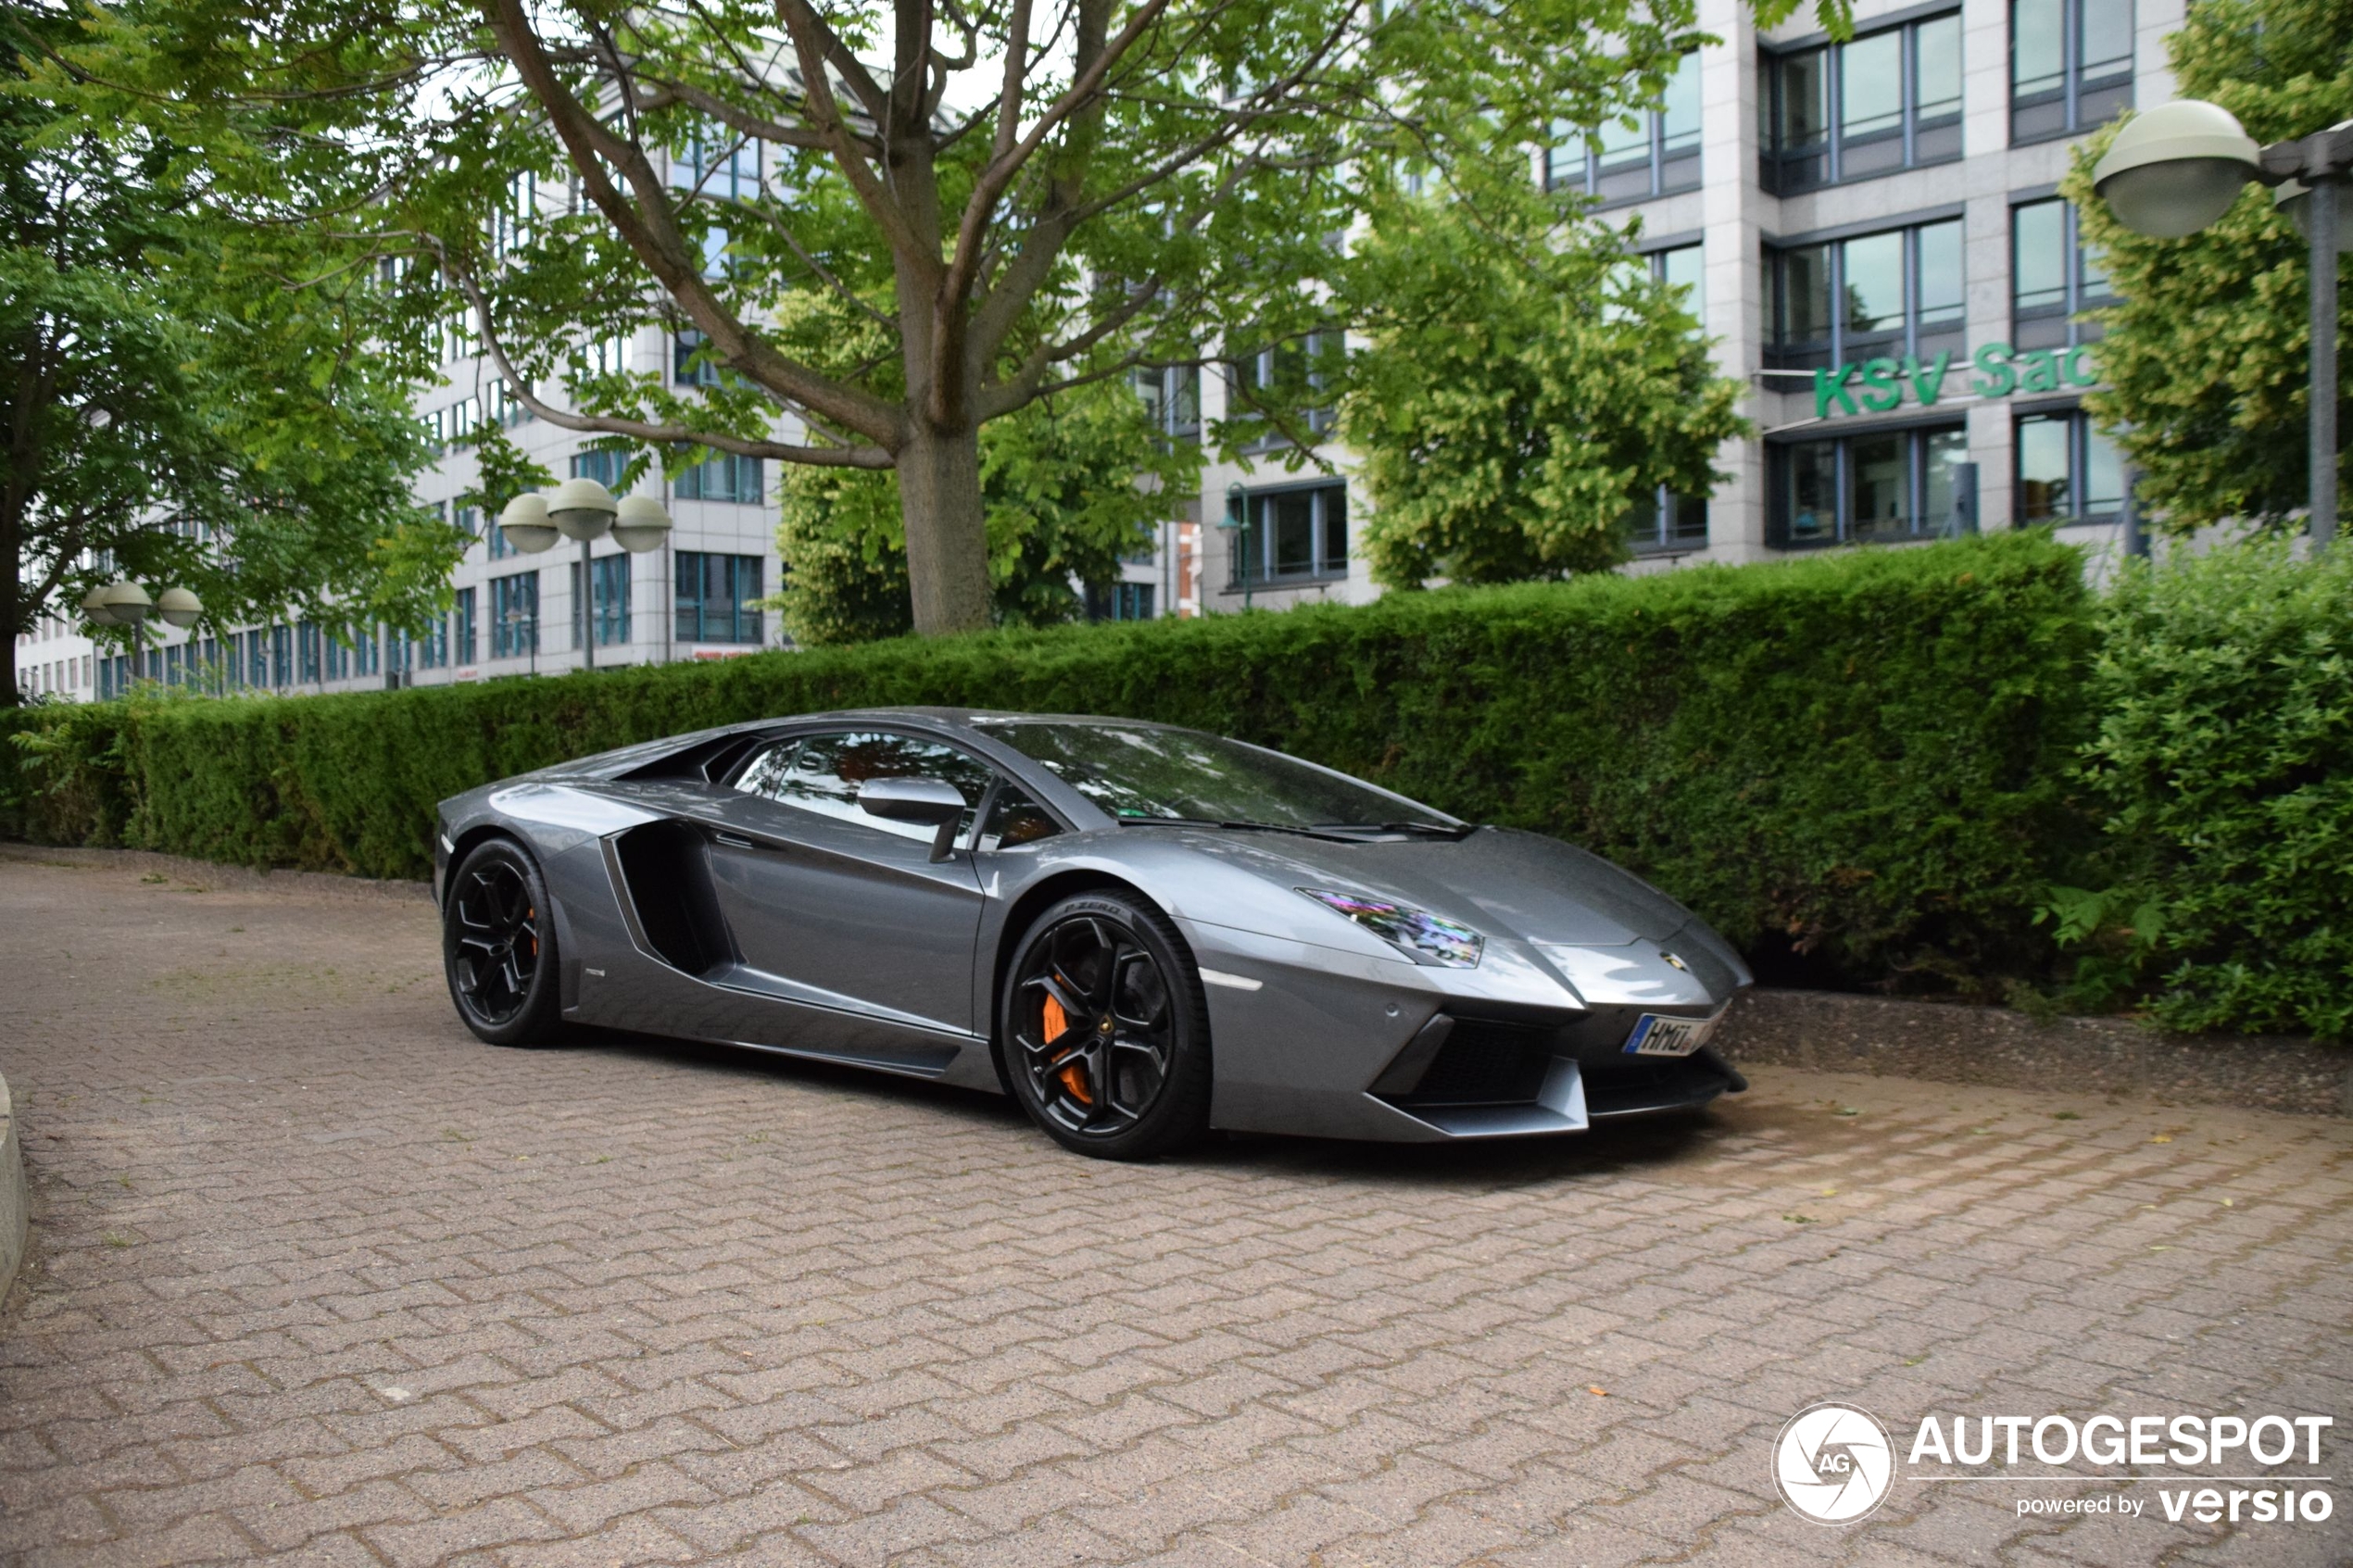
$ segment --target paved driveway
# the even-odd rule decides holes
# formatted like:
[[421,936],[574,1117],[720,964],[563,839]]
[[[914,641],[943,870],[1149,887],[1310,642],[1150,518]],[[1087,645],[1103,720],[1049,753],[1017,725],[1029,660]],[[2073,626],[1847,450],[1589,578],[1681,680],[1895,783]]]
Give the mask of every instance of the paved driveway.
[[[164,875],[145,859],[60,864],[19,847],[0,851],[0,1064],[17,1092],[36,1201],[36,1269],[0,1320],[0,1557],[32,1564],[283,1560],[314,1563],[1383,1564],[2325,1562],[2353,1551],[2342,1468],[2325,1524],[2165,1524],[2157,1481],[1897,1485],[1878,1514],[1844,1532],[1807,1524],[1777,1499],[1769,1453],[1785,1420],[1816,1399],[1852,1399],[1886,1420],[1903,1449],[1925,1414],[2272,1412],[2353,1418],[2353,1135],[2339,1123],[1775,1072],[1705,1123],[1506,1148],[1421,1150],[1239,1139],[1155,1168],[1118,1168],[1065,1157],[990,1099],[737,1054],[625,1040],[540,1052],[485,1048],[458,1027],[440,983],[429,906],[288,879]],[[2141,1499],[2145,1514],[2019,1518],[2020,1496]]]

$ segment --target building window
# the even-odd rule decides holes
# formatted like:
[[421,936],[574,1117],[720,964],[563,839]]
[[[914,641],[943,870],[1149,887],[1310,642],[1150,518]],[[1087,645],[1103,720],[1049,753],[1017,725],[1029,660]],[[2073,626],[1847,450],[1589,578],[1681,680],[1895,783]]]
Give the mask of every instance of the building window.
[[377,628],[371,627],[355,630],[352,634],[352,673],[357,676],[371,676],[381,672],[381,644]]
[[[1697,244],[1651,251],[1628,257],[1617,271],[1617,281],[1628,289],[1639,284],[1654,284],[1681,291],[1680,304],[1704,330],[1703,292],[1703,246]],[[1624,316],[1623,307],[1605,299],[1603,308],[1605,319],[1617,320]]]
[[271,629],[271,637],[272,684],[282,688],[294,683],[293,653],[294,640],[292,628],[282,624]]
[[1658,108],[1637,112],[1633,126],[1615,119],[1595,129],[1555,126],[1555,142],[1546,154],[1547,188],[1579,192],[1607,203],[1636,200],[1697,187],[1701,184],[1701,123],[1700,69],[1697,53],[1687,53],[1666,83]]
[[[703,202],[730,203],[756,201],[760,195],[761,143],[716,123],[700,120],[670,163],[671,185]],[[717,278],[728,273],[729,230],[716,217],[701,213],[705,277]]]
[[511,658],[535,654],[538,649],[538,577],[535,571],[493,579],[490,583],[490,628],[493,658]]
[[414,642],[414,666],[419,669],[447,668],[450,662],[449,615],[442,614],[434,617]]
[[1783,194],[1961,157],[1961,21],[1954,13],[1865,34],[1849,42],[1765,57],[1761,104],[1766,120],[1760,178],[1767,193]]
[[2080,410],[2021,416],[2016,423],[2016,514],[2019,523],[2051,522],[2065,524],[2108,520],[2120,513],[2123,491],[2122,463],[2117,448]]
[[2082,244],[2078,215],[2070,203],[2056,198],[2016,206],[2012,210],[2013,344],[2020,349],[2052,348],[2099,341],[2099,324],[2072,320],[2077,313],[2115,298],[2105,273]]
[[[624,554],[594,558],[590,563],[596,645],[601,646],[627,644],[630,640],[630,558]],[[580,591],[580,563],[571,565],[573,646],[582,646],[582,613],[585,602]]]
[[681,385],[716,386],[720,384],[722,370],[716,360],[702,354],[709,341],[702,332],[694,329],[686,329],[675,333],[673,340],[673,382]]
[[453,616],[452,653],[456,664],[472,665],[477,660],[477,589],[471,586],[458,590]]
[[488,560],[494,561],[509,558],[520,553],[505,533],[503,528],[497,521],[492,520],[487,525],[484,534]]
[[323,679],[329,681],[347,679],[350,673],[350,651],[340,636],[331,633],[326,637],[323,648]]
[[1708,533],[1706,498],[1679,495],[1662,485],[1652,493],[1637,496],[1625,521],[1625,536],[1629,548],[1638,555],[1683,552],[1705,547]]
[[676,555],[675,638],[683,642],[759,644],[763,637],[762,616],[757,603],[762,596],[763,561],[756,556],[680,551]]
[[1245,586],[1275,585],[1342,577],[1347,571],[1347,491],[1344,483],[1258,492],[1242,497],[1244,523],[1230,551],[1227,592],[1239,592]]
[[1154,616],[1155,584],[1120,582],[1088,589],[1086,597],[1086,617],[1091,621],[1151,620]]
[[1202,431],[1201,406],[1201,371],[1197,364],[1164,368],[1139,369],[1134,374],[1134,384],[1152,427],[1168,439],[1199,442]]
[[674,498],[757,505],[763,500],[762,459],[755,457],[713,453],[677,472],[674,479]]
[[2013,0],[2010,21],[2011,138],[2015,144],[2080,133],[2103,124],[2132,104],[2134,19],[2132,0]]
[[316,684],[321,679],[321,629],[310,621],[303,621],[295,628],[299,665],[299,681],[304,684]]
[[1959,470],[1968,453],[1965,429],[1957,426],[1879,432],[1827,440],[1776,445],[1768,448],[1771,470],[1769,543],[1783,548],[1940,537],[1961,530],[1956,512]]
[[609,491],[619,491],[625,462],[624,454],[619,451],[591,448],[573,453],[570,460],[571,477],[593,479],[605,485]]
[[1823,368],[1883,356],[1916,355],[1925,358],[1945,350],[1961,357],[1965,344],[1961,222],[1956,220],[1768,253],[1773,315],[1769,365],[1782,369]]
[[[1267,408],[1286,409],[1285,424],[1314,438],[1330,431],[1336,415],[1329,406],[1314,406],[1309,400],[1324,386],[1323,358],[1341,347],[1336,333],[1313,332],[1236,358],[1229,366],[1229,413],[1233,418],[1250,420]],[[1290,434],[1269,424],[1263,433],[1242,446],[1244,451],[1257,452],[1293,445]]]

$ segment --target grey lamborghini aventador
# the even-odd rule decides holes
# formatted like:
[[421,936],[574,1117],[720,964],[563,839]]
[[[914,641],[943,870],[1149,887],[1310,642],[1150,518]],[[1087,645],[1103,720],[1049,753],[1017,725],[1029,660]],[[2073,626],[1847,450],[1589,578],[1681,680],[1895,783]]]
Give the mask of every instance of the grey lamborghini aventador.
[[488,785],[442,803],[434,860],[448,986],[465,1024],[492,1044],[543,1043],[574,1022],[749,1047],[1011,1094],[1047,1134],[1077,1153],[1127,1159],[1169,1151],[1213,1127],[1372,1139],[1441,1141],[1577,1132],[1597,1120],[1700,1105],[1746,1084],[1705,1042],[1746,972],[1735,952],[1684,908],[1603,859],[1549,837],[1468,823],[1337,771],[1205,733],[1118,719],[910,709],[762,721],[610,752]]

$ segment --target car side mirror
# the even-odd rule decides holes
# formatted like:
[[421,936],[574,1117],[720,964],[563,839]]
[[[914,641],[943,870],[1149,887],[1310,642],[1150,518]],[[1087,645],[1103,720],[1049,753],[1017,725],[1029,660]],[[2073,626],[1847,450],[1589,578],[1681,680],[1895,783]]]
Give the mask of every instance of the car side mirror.
[[955,831],[968,806],[961,791],[941,780],[920,778],[870,779],[860,785],[856,799],[862,810],[887,821],[932,824],[937,825],[930,859],[936,862],[948,859]]

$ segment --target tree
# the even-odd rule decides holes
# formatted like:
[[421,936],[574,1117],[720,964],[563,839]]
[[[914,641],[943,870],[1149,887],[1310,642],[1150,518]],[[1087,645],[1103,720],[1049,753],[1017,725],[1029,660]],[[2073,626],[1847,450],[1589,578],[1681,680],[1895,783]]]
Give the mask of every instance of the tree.
[[[1094,589],[1116,580],[1120,559],[1151,546],[1152,524],[1167,518],[1171,495],[1188,494],[1198,483],[1200,446],[1162,437],[1129,384],[1108,381],[1040,401],[983,429],[979,443],[993,620],[1002,625],[1038,626],[1074,620],[1085,607],[1072,581]],[[810,646],[872,640],[910,632],[907,557],[895,475],[867,470],[801,467],[785,474],[779,541],[787,573],[776,601],[795,639]]]
[[[69,56],[94,112],[158,120],[205,145],[225,198],[271,221],[309,223],[321,245],[417,256],[473,309],[485,351],[539,417],[563,428],[897,476],[915,628],[928,634],[987,625],[992,611],[979,431],[1044,397],[1214,353],[1228,329],[1279,343],[1326,324],[1343,236],[1362,210],[1361,166],[1410,154],[1432,167],[1520,157],[1559,121],[1592,125],[1656,93],[1693,33],[1692,0],[1429,0],[1386,7],[1371,0],[682,0],[629,7],[422,0],[390,9],[362,0],[129,0]],[[652,379],[596,371],[583,345],[648,321],[695,337],[714,383],[685,395]],[[848,369],[814,363],[772,329],[795,296],[827,296],[867,318],[885,347]],[[1757,0],[1762,20],[1785,16],[1797,0]]]
[[[2091,191],[2090,169],[2114,135],[2109,131],[2082,147],[2062,190],[2077,206],[2083,239],[2098,254],[2121,303],[2092,314],[2107,329],[2096,352],[2107,389],[2086,395],[2086,404],[2144,473],[2139,495],[2167,531],[2179,533],[2228,519],[2281,528],[2308,500],[2309,324],[2306,243],[2295,225],[2276,213],[2270,190],[2251,185],[2221,221],[2181,241],[2147,238],[2121,228]],[[2202,0],[2166,43],[2181,95],[2212,100],[2231,110],[2258,143],[2299,137],[2353,116],[2353,0]],[[2353,363],[2340,349],[2340,429],[2347,425]]]
[[1364,323],[1372,344],[1349,365],[1340,423],[1377,507],[1363,534],[1375,579],[1392,588],[1418,587],[1432,577],[1491,583],[1604,570],[1626,558],[1621,529],[1630,505],[1663,485],[1688,495],[1710,491],[1718,445],[1749,427],[1735,410],[1742,384],[1716,373],[1687,302],[1628,263],[1623,237],[1518,184],[1467,203],[1458,195],[1393,194],[1356,255],[1358,293],[1380,304]]
[[285,254],[208,220],[170,145],[105,141],[28,85],[23,64],[63,31],[57,18],[20,7],[0,18],[0,702],[16,701],[15,638],[49,612],[77,615],[82,593],[118,574],[195,590],[217,626],[271,617],[293,606],[407,619],[435,593],[461,543],[415,509],[405,483],[423,456],[402,383],[369,356],[352,304],[367,282],[308,292],[283,287],[277,270]]

